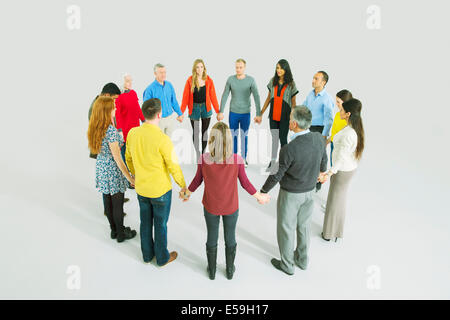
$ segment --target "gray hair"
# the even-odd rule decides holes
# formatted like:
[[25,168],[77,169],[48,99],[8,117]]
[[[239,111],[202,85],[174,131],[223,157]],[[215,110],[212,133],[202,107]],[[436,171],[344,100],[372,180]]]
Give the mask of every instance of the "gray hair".
[[155,64],[154,68],[154,72],[157,72],[155,71],[159,68],[164,68],[166,67],[162,64],[160,63],[156,63],[158,64]]
[[305,105],[301,105],[293,108],[292,114],[293,116],[293,120],[297,123],[298,127],[305,130],[310,128],[312,120],[312,114],[308,107],[304,106]]

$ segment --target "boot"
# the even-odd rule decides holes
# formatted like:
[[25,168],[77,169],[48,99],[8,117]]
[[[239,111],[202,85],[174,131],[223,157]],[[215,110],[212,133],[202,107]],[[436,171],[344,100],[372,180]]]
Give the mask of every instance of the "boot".
[[137,233],[135,230],[131,230],[131,228],[129,227],[124,227],[123,231],[121,233],[117,233],[117,242],[123,242],[124,240],[128,240],[133,238],[135,237]]
[[235,271],[234,261],[235,259],[236,253],[236,249],[237,245],[231,247],[226,246],[225,250],[226,252],[226,273],[227,279],[231,280]]
[[207,247],[206,250],[208,264],[207,271],[209,275],[210,280],[214,280],[215,278],[216,269],[217,251],[217,246],[210,248]]

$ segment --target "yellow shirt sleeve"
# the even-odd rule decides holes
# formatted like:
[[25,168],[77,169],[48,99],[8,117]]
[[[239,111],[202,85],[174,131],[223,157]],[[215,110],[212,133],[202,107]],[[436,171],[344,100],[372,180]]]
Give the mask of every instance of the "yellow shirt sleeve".
[[133,130],[130,130],[128,134],[126,144],[126,148],[125,157],[126,163],[130,172],[134,177],[135,175],[135,171],[131,154],[131,147],[133,136]]
[[182,171],[179,165],[179,161],[173,146],[172,142],[168,136],[165,136],[163,143],[161,145],[160,150],[165,163],[167,168],[169,172],[173,177],[176,183],[182,188],[186,187],[186,185]]

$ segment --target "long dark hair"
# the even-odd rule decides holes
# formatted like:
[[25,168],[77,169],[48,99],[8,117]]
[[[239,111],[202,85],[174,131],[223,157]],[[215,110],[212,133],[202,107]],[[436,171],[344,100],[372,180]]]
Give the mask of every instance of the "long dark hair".
[[[286,59],[282,59],[278,61],[277,65],[279,64],[282,70],[283,69],[285,71],[284,78],[284,84],[289,85],[294,82],[291,70],[289,64]],[[273,87],[277,86],[279,83],[279,77],[275,69],[275,74],[273,78]]]
[[362,103],[357,99],[352,98],[342,104],[343,108],[345,112],[351,112],[350,116],[348,120],[349,125],[356,131],[358,139],[355,153],[355,157],[358,161],[361,157],[364,149],[364,130],[361,115],[360,115],[362,107]]
[[335,95],[339,98],[344,102],[346,102],[353,98],[351,92],[345,89],[344,89],[340,91]]

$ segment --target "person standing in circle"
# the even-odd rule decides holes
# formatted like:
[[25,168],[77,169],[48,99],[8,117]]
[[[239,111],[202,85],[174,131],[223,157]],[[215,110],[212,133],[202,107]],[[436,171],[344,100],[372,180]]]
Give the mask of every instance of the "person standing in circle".
[[268,84],[267,87],[269,91],[261,112],[262,117],[270,102],[270,110],[269,115],[270,127],[272,135],[272,152],[271,161],[267,169],[268,170],[273,171],[277,170],[272,166],[275,164],[278,157],[278,148],[280,143],[282,147],[287,144],[287,138],[289,130],[289,125],[291,110],[292,106],[296,106],[296,96],[298,92],[289,64],[285,59],[282,59],[277,62],[275,74]]
[[236,71],[236,75],[230,76],[227,81],[225,87],[221,100],[220,107],[220,112],[217,116],[217,120],[219,121],[223,120],[224,116],[223,114],[230,91],[232,96],[230,104],[229,123],[233,134],[234,148],[234,153],[237,153],[238,145],[238,137],[240,134],[241,142],[241,155],[245,163],[246,168],[248,165],[247,157],[248,143],[248,132],[250,124],[251,109],[250,96],[253,94],[256,110],[255,122],[260,124],[261,118],[260,99],[256,83],[253,77],[245,74],[246,61],[242,59],[237,59],[235,65]]
[[[327,145],[330,144],[330,166],[332,166],[332,154],[334,149],[334,145],[333,140],[335,135],[347,125],[347,121],[345,119],[341,119],[340,115],[340,111],[339,111],[335,114],[331,130],[331,134],[328,140],[327,141]],[[342,103],[343,103],[353,98],[351,92],[345,89],[343,89],[336,94],[336,105],[338,106],[339,110],[342,108]]]
[[340,116],[342,120],[346,120],[348,124],[340,131],[335,135],[334,140],[335,148],[333,152],[334,163],[327,173],[321,174],[320,179],[322,183],[330,178],[330,186],[328,194],[322,237],[324,240],[328,241],[332,238],[342,238],[345,218],[347,192],[351,178],[353,177],[364,149],[364,130],[361,115],[362,103],[356,99],[352,99],[343,103],[340,109]]
[[123,226],[123,212],[124,194],[128,186],[127,180],[134,186],[134,179],[129,173],[120,153],[120,148],[124,142],[122,137],[118,132],[114,125],[115,105],[114,98],[101,96],[95,100],[92,110],[87,134],[88,138],[89,148],[93,154],[97,154],[96,165],[96,187],[103,195],[104,209],[110,225],[111,231],[111,237],[119,242],[136,237],[136,231]]
[[[198,59],[193,62],[192,75],[187,79],[184,90],[181,107],[182,115],[188,106],[190,120],[193,131],[193,141],[197,156],[197,160],[199,160],[205,149],[208,141],[207,132],[210,122],[212,114],[211,105],[218,114],[219,112],[219,106],[213,81],[207,74],[206,68],[203,60]],[[200,153],[199,144],[200,120],[201,122],[201,140],[202,148]]]

